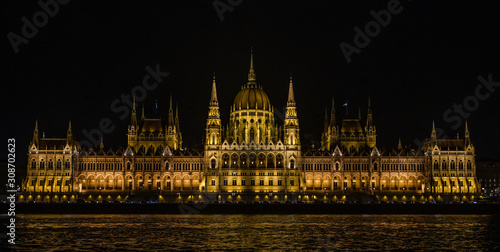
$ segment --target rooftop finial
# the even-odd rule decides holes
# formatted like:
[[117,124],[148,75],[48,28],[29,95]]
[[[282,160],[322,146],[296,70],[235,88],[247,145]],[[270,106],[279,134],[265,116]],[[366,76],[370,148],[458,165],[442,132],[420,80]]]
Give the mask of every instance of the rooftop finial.
[[288,103],[294,103],[295,101],[294,99],[293,84],[292,76],[290,75],[289,93],[288,96]]
[[256,76],[253,65],[253,47],[251,47],[251,52],[250,65],[250,69],[248,75],[248,80],[249,84],[251,83],[255,84],[256,78]]
[[216,88],[215,71],[213,74],[213,79],[212,90],[211,99],[210,103],[216,105],[218,104]]

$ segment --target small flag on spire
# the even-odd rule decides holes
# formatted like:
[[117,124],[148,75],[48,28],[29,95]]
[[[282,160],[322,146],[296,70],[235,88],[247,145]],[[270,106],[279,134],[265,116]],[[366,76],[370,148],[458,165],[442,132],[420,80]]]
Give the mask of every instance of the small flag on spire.
[[343,105],[343,107],[346,107],[346,115],[348,115],[348,102],[346,99],[346,101]]

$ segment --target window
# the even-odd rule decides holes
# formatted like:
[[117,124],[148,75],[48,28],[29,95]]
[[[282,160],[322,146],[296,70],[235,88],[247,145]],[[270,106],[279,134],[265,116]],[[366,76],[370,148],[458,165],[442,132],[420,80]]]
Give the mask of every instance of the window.
[[242,186],[245,186],[246,184],[246,180],[242,180],[241,183]]
[[251,181],[251,185],[254,186],[255,184],[255,180],[252,179]]
[[223,185],[226,186],[228,185],[228,182],[226,178],[224,181],[223,179]]
[[264,180],[260,180],[260,181],[259,185],[263,186],[264,184]]
[[211,185],[214,186],[215,186],[215,179],[212,179],[211,181]]
[[232,185],[235,186],[237,185],[237,180],[232,180]]
[[213,169],[216,168],[216,160],[215,159],[211,159],[211,166],[209,166]]
[[36,163],[35,159],[33,159],[31,164],[31,168],[34,169],[36,169]]
[[282,180],[280,180],[282,179],[278,180],[278,186],[282,186]]
[[269,180],[268,182],[270,187],[271,186],[273,185],[273,180]]
[[294,186],[294,180],[292,180],[294,179],[290,180],[290,186]]
[[293,169],[295,168],[294,160],[292,158],[290,161],[290,167],[288,168]]
[[52,159],[50,160],[49,161],[49,169],[53,169],[53,163]]
[[40,169],[45,169],[45,163],[43,159],[40,161]]

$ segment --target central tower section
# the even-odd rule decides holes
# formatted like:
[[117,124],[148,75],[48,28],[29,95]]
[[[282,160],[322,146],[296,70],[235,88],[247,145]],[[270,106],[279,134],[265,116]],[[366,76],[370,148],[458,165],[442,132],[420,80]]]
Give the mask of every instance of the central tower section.
[[201,188],[207,193],[212,193],[220,201],[276,201],[296,201],[303,181],[300,176],[301,162],[301,155],[299,135],[299,127],[294,97],[292,80],[290,79],[287,108],[283,126],[279,129],[274,119],[274,110],[267,95],[261,86],[257,84],[254,67],[253,52],[250,56],[250,67],[247,83],[242,85],[230,108],[230,119],[224,129],[221,124],[220,116],[216,92],[215,79],[213,80],[212,91],[206,130],[205,155],[204,184]]
[[250,69],[248,75],[248,80],[246,84],[242,85],[241,89],[235,98],[233,104],[230,109],[230,120],[226,132],[226,140],[231,144],[234,140],[238,144],[245,142],[247,145],[253,142],[256,144],[274,142],[276,143],[278,139],[278,130],[274,121],[274,112],[267,95],[261,86],[257,85],[256,76],[253,65],[253,52],[250,61]]

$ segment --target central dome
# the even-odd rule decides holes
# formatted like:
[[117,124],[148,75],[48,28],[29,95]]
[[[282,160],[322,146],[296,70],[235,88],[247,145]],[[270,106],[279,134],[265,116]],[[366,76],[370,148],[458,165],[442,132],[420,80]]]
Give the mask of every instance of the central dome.
[[271,110],[271,105],[267,94],[263,91],[262,87],[256,84],[256,75],[253,66],[253,53],[252,51],[250,62],[250,69],[248,75],[248,81],[242,88],[236,96],[233,105],[233,110],[256,109],[267,110]]
[[236,96],[233,103],[235,110],[244,109],[263,109],[270,110],[271,107],[269,99],[267,95],[261,87],[253,86],[252,87],[247,84],[246,86],[242,88]]

